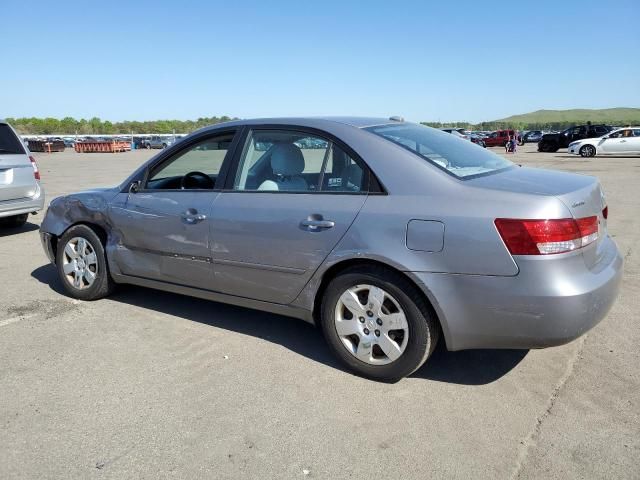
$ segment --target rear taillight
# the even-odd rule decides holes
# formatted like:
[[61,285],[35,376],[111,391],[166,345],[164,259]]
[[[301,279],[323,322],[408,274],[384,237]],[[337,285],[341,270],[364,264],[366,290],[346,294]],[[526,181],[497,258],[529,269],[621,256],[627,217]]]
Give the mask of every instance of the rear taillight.
[[37,163],[33,156],[29,156],[30,161],[34,171],[34,177],[36,180],[40,180],[40,174]]
[[607,207],[606,205],[602,211],[603,218],[606,219],[608,218],[608,206]]
[[500,235],[511,254],[518,255],[543,255],[563,253],[581,248],[597,240],[598,236],[598,220],[597,216],[578,219],[553,219],[543,220],[507,219],[501,218],[494,221]]

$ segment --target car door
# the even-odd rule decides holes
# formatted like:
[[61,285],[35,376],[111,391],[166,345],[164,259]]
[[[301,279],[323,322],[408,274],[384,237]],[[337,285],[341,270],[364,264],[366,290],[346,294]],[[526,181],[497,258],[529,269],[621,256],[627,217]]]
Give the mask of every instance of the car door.
[[633,132],[630,128],[613,132],[607,137],[601,141],[600,150],[605,153],[613,154],[620,153],[618,154],[628,153],[633,147],[632,136]]
[[212,214],[213,257],[216,285],[226,294],[283,304],[291,303],[303,288],[315,271],[350,227],[366,200],[370,175],[364,164],[344,145],[321,134],[281,127],[277,128],[256,128],[246,132],[224,190],[217,199]]
[[171,149],[149,168],[139,187],[119,194],[110,207],[111,217],[118,237],[118,246],[113,256],[119,269],[125,274],[205,289],[215,290],[213,271],[211,266],[210,217],[212,207],[219,193],[219,189],[215,189],[224,160],[231,150],[235,131],[211,134],[191,141],[178,150]]
[[628,139],[630,145],[627,150],[628,153],[640,154],[640,128],[632,129],[633,135],[632,137]]

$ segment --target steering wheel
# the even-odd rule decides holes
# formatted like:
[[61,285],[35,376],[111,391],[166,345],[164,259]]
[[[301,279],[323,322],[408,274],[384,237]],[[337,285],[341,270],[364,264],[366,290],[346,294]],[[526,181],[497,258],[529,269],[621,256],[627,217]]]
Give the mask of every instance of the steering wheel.
[[180,188],[183,189],[196,188],[209,189],[213,189],[215,184],[213,180],[206,174],[202,172],[198,171],[191,171],[183,176],[180,183]]

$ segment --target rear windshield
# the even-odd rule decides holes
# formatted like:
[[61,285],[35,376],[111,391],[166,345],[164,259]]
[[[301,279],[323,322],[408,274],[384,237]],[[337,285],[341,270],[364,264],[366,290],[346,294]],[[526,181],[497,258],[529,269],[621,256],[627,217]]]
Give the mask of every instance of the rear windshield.
[[512,167],[513,163],[496,154],[477,145],[468,140],[425,126],[414,124],[404,124],[400,125],[386,125],[369,127],[365,129],[407,149],[447,172],[459,178],[465,179],[494,172]]
[[24,154],[25,152],[23,146],[18,138],[7,124],[0,123],[0,154]]

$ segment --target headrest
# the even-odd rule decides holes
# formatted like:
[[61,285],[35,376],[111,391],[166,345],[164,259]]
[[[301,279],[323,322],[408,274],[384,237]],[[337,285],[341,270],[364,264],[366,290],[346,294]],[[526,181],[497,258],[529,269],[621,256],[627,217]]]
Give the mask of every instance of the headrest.
[[305,162],[304,157],[300,149],[296,146],[292,144],[279,144],[274,149],[271,155],[271,166],[274,174],[285,176],[292,176],[301,174],[304,170],[305,166]]

